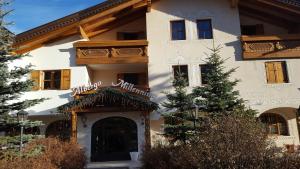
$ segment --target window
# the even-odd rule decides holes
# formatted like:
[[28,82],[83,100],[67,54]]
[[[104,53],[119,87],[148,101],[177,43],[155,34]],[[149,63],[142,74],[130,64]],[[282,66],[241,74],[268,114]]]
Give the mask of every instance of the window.
[[185,21],[183,20],[179,20],[181,21],[171,21],[171,30],[172,34],[171,37],[172,35],[172,40],[185,40],[186,38]]
[[43,89],[47,90],[60,89],[60,86],[61,74],[60,70],[55,70],[51,71],[43,71],[44,76],[43,85],[44,83],[43,88]]
[[182,74],[184,79],[185,79],[188,87],[189,83],[188,70],[188,66],[186,65],[176,65],[178,66],[173,66],[173,72],[174,78],[178,78],[180,74]]
[[36,70],[31,72],[31,78],[34,82],[33,90],[41,90],[39,89],[46,90],[66,90],[70,89],[70,71],[69,69],[65,69],[63,70]]
[[267,83],[271,84],[278,83],[287,83],[289,82],[288,77],[286,66],[286,62],[278,61],[274,61],[276,62],[266,62],[265,64],[267,80]]
[[265,125],[265,128],[268,133],[268,134],[273,135],[279,135],[288,136],[288,129],[286,120],[281,116],[276,114],[268,113],[266,114],[262,114],[260,117],[261,122]]
[[117,35],[117,39],[120,40],[135,40],[144,39],[146,38],[145,33],[146,32],[118,32]]
[[255,25],[242,25],[241,27],[242,35],[263,35],[264,33],[264,28],[263,24],[259,24]]
[[212,28],[211,19],[206,19],[208,20],[199,20],[197,21],[198,37],[200,39],[212,39],[213,37]]
[[208,84],[208,79],[207,74],[209,70],[209,69],[208,65],[200,65],[201,77],[201,81],[202,85],[204,85]]

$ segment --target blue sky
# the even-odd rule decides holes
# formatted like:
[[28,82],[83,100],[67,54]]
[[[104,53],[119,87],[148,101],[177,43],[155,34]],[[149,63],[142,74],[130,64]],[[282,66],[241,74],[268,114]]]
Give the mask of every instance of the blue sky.
[[100,3],[105,0],[13,0],[12,4],[7,8],[14,9],[13,13],[5,20],[14,22],[14,24],[8,28],[13,32],[17,34],[33,28],[49,22],[81,10],[86,8]]

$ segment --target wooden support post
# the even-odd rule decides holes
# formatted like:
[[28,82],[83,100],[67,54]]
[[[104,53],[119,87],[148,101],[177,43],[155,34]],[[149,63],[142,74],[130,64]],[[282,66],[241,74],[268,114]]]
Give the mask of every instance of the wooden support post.
[[77,113],[74,111],[72,111],[72,116],[71,114],[72,118],[71,116],[72,122],[72,127],[71,130],[72,128],[71,133],[71,141],[76,142],[77,142]]
[[298,110],[296,110],[295,114],[296,112],[296,119],[298,132],[299,140],[300,142],[300,106]]
[[145,148],[146,150],[151,148],[151,140],[150,125],[150,112],[144,112],[144,116],[145,124],[144,123],[145,127]]

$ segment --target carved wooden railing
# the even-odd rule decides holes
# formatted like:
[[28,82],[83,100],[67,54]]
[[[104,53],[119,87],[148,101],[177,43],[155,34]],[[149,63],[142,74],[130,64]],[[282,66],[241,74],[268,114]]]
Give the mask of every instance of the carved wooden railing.
[[300,34],[291,34],[287,35],[283,35],[265,36],[242,36],[241,39],[243,46],[243,58],[246,59],[262,59],[283,58],[300,58]]
[[148,55],[147,51],[148,43],[146,40],[136,40],[132,41],[83,41],[77,42],[73,45],[76,49],[77,54],[76,63],[80,65],[91,64],[115,64],[138,63],[148,63]]

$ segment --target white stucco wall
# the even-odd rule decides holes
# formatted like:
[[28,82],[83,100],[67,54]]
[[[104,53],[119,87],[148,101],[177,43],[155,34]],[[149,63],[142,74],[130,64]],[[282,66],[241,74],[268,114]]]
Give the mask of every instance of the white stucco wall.
[[[34,50],[29,53],[31,57],[26,57],[21,60],[16,61],[13,65],[23,66],[26,65],[31,64],[33,65],[32,69],[37,70],[48,70],[71,69],[71,87],[80,86],[89,82],[89,79],[86,67],[84,66],[77,66],[75,63],[75,50],[73,47],[73,43],[81,39],[79,36],[74,36],[63,40],[48,44],[40,48]],[[47,115],[55,113],[57,107],[66,103],[71,100],[71,90],[40,90],[26,93],[21,99],[49,98],[42,103],[32,107],[27,110],[32,116],[43,115]]]
[[[199,65],[204,63],[204,60],[210,52],[208,48],[212,48],[214,42],[215,46],[221,46],[220,55],[227,60],[225,66],[228,68],[238,68],[236,72],[232,75],[232,79],[237,79],[241,80],[236,89],[240,91],[241,97],[248,101],[247,104],[260,113],[262,113],[268,110],[280,107],[284,107],[297,108],[300,103],[300,79],[297,77],[300,71],[300,59],[279,59],[287,62],[287,66],[290,82],[286,84],[267,84],[266,77],[265,67],[264,63],[270,60],[260,60],[248,61],[242,60],[242,53],[241,44],[239,38],[241,34],[240,25],[240,19],[238,9],[230,7],[229,1],[225,0],[209,0],[211,1],[201,0],[197,1],[189,0],[182,1],[178,0],[166,0],[160,1],[153,4],[151,12],[147,13],[147,35],[149,43],[149,75],[151,92],[155,96],[154,101],[160,103],[164,101],[165,97],[162,92],[166,90],[171,90],[172,69],[172,65],[180,64],[189,66],[189,73],[190,89],[196,86],[201,85]],[[197,40],[196,19],[212,19],[214,40]],[[170,32],[170,21],[179,19],[184,19],[186,24],[186,40],[180,41],[171,41]],[[300,139],[296,138],[298,131],[296,121],[290,121],[292,133],[296,137],[292,140],[298,145]],[[285,33],[281,28],[267,24],[267,32],[271,31],[275,31],[279,33]],[[257,21],[245,18],[241,18],[244,23],[252,23]],[[152,120],[159,119],[159,113],[152,115]]]
[[91,67],[93,74],[92,82],[96,82],[101,81],[103,86],[111,86],[112,82],[116,84],[118,80],[117,78],[119,73],[146,73],[147,71],[147,65],[145,64],[114,64],[110,65],[94,65]]
[[[242,80],[237,87],[244,99],[248,100],[247,104],[260,113],[276,108],[284,107],[297,108],[300,103],[300,79],[298,78],[300,70],[300,59],[279,59],[287,62],[287,66],[290,82],[286,84],[267,84],[264,63],[268,60],[243,61],[241,55],[241,45],[239,38],[241,34],[240,27],[240,19],[243,24],[248,24],[257,23],[257,20],[245,17],[240,18],[238,9],[231,8],[228,0],[184,0],[163,0],[154,3],[150,12],[143,18],[100,35],[93,38],[95,40],[117,40],[117,32],[124,31],[147,31],[149,63],[148,67],[149,83],[154,101],[161,103],[165,100],[165,96],[162,92],[167,90],[171,90],[172,70],[172,65],[188,65],[189,73],[190,89],[196,86],[201,85],[199,65],[204,63],[205,59],[210,52],[209,48],[220,45],[222,48],[220,53],[226,60],[226,68],[239,68],[231,77]],[[116,75],[119,71],[126,72],[141,72],[146,71],[143,67],[112,65],[108,66],[100,65],[94,65],[89,68],[92,76],[89,76],[88,69],[84,66],[77,66],[75,63],[75,50],[73,47],[73,43],[81,39],[78,35],[46,45],[30,52],[31,56],[15,63],[15,65],[24,65],[30,63],[35,65],[34,69],[41,70],[66,69],[71,69],[71,87],[81,86],[91,81],[95,82],[99,80],[103,81],[105,85],[110,85],[113,80],[116,80]],[[29,99],[45,97],[50,99],[29,109],[30,114],[34,116],[46,115],[50,115],[55,112],[56,107],[65,104],[71,99],[70,94],[70,90],[65,91],[47,90],[42,91],[35,91],[26,93],[24,97]],[[79,119],[78,135],[79,142],[86,147],[88,153],[90,153],[90,132],[92,124],[98,120],[105,117],[117,115],[124,116],[118,113],[105,113],[103,114],[88,114],[88,128],[83,128]],[[214,40],[197,40],[196,19],[212,19]],[[170,20],[184,19],[186,24],[186,34],[187,40],[181,41],[171,41],[170,30]],[[298,130],[296,124],[295,118],[287,119],[289,125],[291,136],[289,141],[299,145]],[[284,33],[285,30],[275,26],[267,24],[267,32]],[[143,126],[139,126],[141,118],[136,114],[128,114],[127,117],[132,119],[137,122],[139,129],[143,130]],[[152,113],[152,121],[160,119],[160,113]],[[139,146],[143,144],[143,131],[139,131]],[[295,116],[294,112],[280,112],[289,117]],[[155,124],[153,131],[158,132],[160,128],[160,123]],[[282,140],[288,139],[285,136]]]

